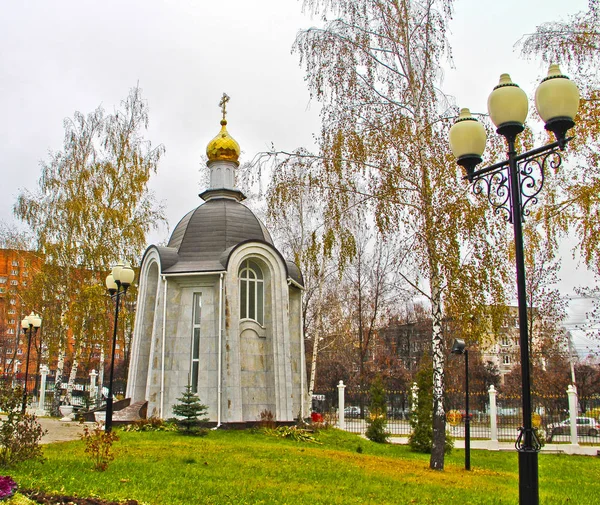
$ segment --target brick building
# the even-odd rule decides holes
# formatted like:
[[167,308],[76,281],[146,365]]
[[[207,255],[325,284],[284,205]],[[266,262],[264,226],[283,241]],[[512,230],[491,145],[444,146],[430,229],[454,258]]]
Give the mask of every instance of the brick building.
[[39,268],[40,260],[33,252],[13,249],[0,249],[0,373],[12,373],[24,370],[24,362],[27,352],[26,345],[27,341],[23,338],[20,323],[23,317],[29,313],[28,308],[23,306],[21,293],[31,280],[35,270]]

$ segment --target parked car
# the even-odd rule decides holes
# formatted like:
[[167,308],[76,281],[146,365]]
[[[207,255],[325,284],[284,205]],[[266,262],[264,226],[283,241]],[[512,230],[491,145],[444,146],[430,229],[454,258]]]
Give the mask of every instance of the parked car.
[[395,420],[399,420],[408,419],[409,417],[410,412],[399,407],[388,407],[387,411],[387,415],[388,419]]
[[[346,418],[360,418],[361,416],[361,410],[359,406],[349,406],[344,408],[344,414]],[[366,407],[365,410],[365,416],[369,415],[368,414]]]
[[[588,417],[576,417],[577,433],[580,435],[597,436],[600,429],[600,425],[594,418]],[[570,434],[570,419],[567,419],[561,422],[551,424],[548,426],[551,436],[560,434],[565,435]]]

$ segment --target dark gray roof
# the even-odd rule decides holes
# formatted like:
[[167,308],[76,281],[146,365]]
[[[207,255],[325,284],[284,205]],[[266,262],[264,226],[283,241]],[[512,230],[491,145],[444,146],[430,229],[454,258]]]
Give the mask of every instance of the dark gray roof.
[[272,239],[268,231],[249,208],[235,200],[226,198],[211,199],[190,212],[178,223],[170,238],[167,248],[178,251],[178,262],[163,271],[165,273],[211,271],[220,271],[224,268],[219,260],[223,251],[240,243],[250,240],[256,240],[273,245]]
[[[166,274],[222,271],[226,269],[230,253],[239,245],[253,241],[269,244],[281,256],[275,247],[269,232],[249,208],[233,199],[225,198],[211,198],[203,204],[186,214],[176,226],[166,247],[155,247],[160,255],[162,272]],[[301,285],[303,285],[302,275],[295,264],[284,260],[288,271],[288,276]]]
[[286,264],[288,273],[288,277],[292,278],[295,281],[299,284],[304,287],[304,283],[302,274],[298,266],[293,262],[289,260],[285,260]]

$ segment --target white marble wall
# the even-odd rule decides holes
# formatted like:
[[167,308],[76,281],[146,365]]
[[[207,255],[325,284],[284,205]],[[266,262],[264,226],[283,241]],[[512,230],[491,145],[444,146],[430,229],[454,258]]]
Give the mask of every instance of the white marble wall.
[[[267,244],[249,243],[232,252],[224,280],[222,315],[222,392],[221,423],[259,421],[261,411],[270,410],[279,421],[292,421],[300,411],[302,401],[306,401],[306,380],[302,380],[303,368],[303,342],[301,334],[301,291],[287,284],[285,265],[279,255]],[[208,416],[212,422],[218,419],[218,392],[219,292],[219,274],[166,277],[166,318],[163,332],[165,284],[154,257],[154,266],[142,266],[142,276],[128,388],[128,393],[135,402],[143,398],[149,401],[148,414],[172,417],[172,408],[190,380],[193,306],[193,293],[202,293],[198,395],[201,401],[208,406]],[[265,276],[265,321],[263,327],[252,321],[239,321],[238,280],[237,273],[242,260],[252,256],[263,268]]]

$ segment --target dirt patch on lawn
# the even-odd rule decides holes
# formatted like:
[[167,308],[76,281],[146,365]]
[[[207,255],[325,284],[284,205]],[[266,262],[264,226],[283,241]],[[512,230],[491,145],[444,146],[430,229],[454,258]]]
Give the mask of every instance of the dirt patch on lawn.
[[40,504],[57,505],[139,505],[139,502],[135,500],[129,500],[122,502],[108,501],[96,498],[83,498],[71,496],[59,495],[50,495],[42,492],[30,490],[20,490],[20,493],[26,496],[33,501]]

